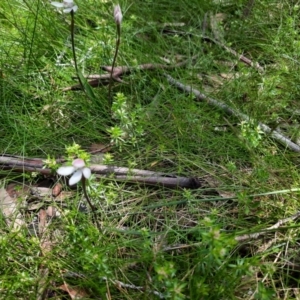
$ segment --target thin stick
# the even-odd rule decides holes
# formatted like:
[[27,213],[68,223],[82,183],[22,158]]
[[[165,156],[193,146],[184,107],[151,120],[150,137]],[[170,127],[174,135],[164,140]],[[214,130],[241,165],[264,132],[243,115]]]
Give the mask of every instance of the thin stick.
[[[92,172],[100,177],[110,180],[119,180],[128,183],[138,183],[146,185],[159,186],[163,186],[171,188],[183,188],[194,189],[201,188],[203,182],[197,178],[191,177],[185,177],[164,173],[145,170],[134,169],[122,167],[106,165],[97,165],[95,164],[90,166]],[[37,172],[41,174],[48,175],[54,174],[52,170],[48,168],[45,168],[43,159],[39,158],[27,158],[19,156],[0,155],[0,166],[2,170],[14,170],[20,172]],[[57,163],[61,163],[61,160],[57,160]]]
[[264,72],[264,68],[258,63],[256,61],[256,63],[251,60],[245,56],[241,54],[241,55],[236,52],[236,51],[229,47],[224,44],[216,39],[214,39],[208,36],[202,36],[203,39],[206,40],[210,41],[223,48],[230,53],[235,56],[242,62],[252,67],[257,69],[260,72]]
[[[300,211],[298,211],[298,212],[290,217],[283,219],[279,220],[278,222],[262,231],[255,233],[242,235],[240,236],[236,236],[235,239],[238,242],[242,242],[250,240],[257,239],[260,237],[264,236],[269,232],[280,227],[280,226],[285,224],[291,221],[295,221],[296,219],[300,217]],[[196,243],[192,244],[176,244],[168,246],[163,249],[165,251],[170,251],[187,248],[193,247],[202,245],[200,244],[202,243]]]
[[284,224],[295,220],[300,217],[300,211],[298,211],[298,212],[290,217],[283,219],[279,220],[278,222],[271,226],[267,228],[263,231],[251,234],[247,234],[240,236],[235,237],[235,240],[239,242],[245,241],[251,239],[256,239],[266,234],[267,232],[278,228]]
[[[176,80],[169,75],[165,74],[169,83],[175,86],[179,89],[185,92],[194,94],[198,100],[202,101],[206,101],[207,103],[224,111],[228,114],[236,117],[245,121],[249,121],[252,119],[248,115],[244,114],[239,111],[232,108],[223,102],[216,100],[205,95],[188,85],[184,85],[184,84]],[[268,134],[277,141],[287,147],[291,150],[295,152],[300,152],[300,146],[293,142],[288,138],[277,131],[272,129],[268,126],[263,123],[259,122],[258,124],[260,128],[264,133]]]
[[[109,84],[110,79],[112,74],[112,80],[121,83],[126,83],[121,78],[122,76],[127,75],[137,70],[145,70],[168,69],[172,69],[186,65],[190,61],[189,59],[182,62],[172,65],[155,64],[149,63],[143,64],[133,67],[124,66],[114,67],[113,74],[112,71],[112,66],[103,66],[100,68],[109,73],[107,74],[93,74],[84,77],[88,80],[88,84],[92,87],[99,87],[100,84],[105,85]],[[77,84],[77,85],[70,86],[63,89],[63,91],[81,90],[82,86]],[[192,61],[199,55],[196,55],[191,58]]]
[[[118,280],[115,280],[111,279],[110,281],[118,288],[124,288],[137,290],[143,292],[147,291],[146,290],[145,287],[141,286],[137,286],[133,284],[128,284]],[[165,296],[161,293],[155,290],[148,290],[148,292],[153,294],[160,298],[161,299],[165,299]],[[102,277],[103,280],[108,281],[108,278],[106,277]]]

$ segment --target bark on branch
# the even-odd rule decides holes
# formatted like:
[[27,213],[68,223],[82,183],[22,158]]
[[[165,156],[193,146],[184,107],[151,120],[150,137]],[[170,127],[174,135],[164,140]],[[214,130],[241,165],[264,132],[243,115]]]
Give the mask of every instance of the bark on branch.
[[[90,167],[93,173],[98,177],[112,179],[129,183],[137,183],[155,186],[163,186],[171,188],[182,188],[195,189],[201,187],[200,181],[196,178],[190,178],[157,172],[149,171],[148,170],[132,169],[124,167],[92,164]],[[37,172],[46,175],[54,175],[51,169],[45,168],[43,160],[39,158],[27,158],[16,156],[0,155],[0,169],[5,170],[12,170],[20,172]],[[61,163],[61,160],[57,160],[57,163]]]
[[[196,89],[189,85],[185,85],[182,83],[176,80],[166,73],[165,75],[169,83],[173,85],[179,89],[185,92],[194,94],[197,100],[201,101],[205,101],[209,104],[222,110],[229,115],[231,115],[245,121],[249,121],[252,119],[248,115],[244,114],[239,111],[232,108],[223,102],[209,97],[205,95]],[[278,142],[291,150],[295,152],[300,152],[300,146],[293,142],[287,137],[280,133],[276,130],[273,130],[268,126],[261,122],[258,122],[259,127],[264,133],[268,134]]]
[[[108,73],[102,74],[97,74],[85,76],[90,86],[95,88],[100,86],[109,84],[111,77],[116,82],[123,83],[127,83],[122,80],[123,76],[135,71],[140,70],[154,70],[159,69],[163,70],[168,69],[172,69],[186,65],[189,62],[194,60],[198,56],[196,55],[191,58],[191,59],[183,61],[174,65],[168,65],[148,63],[139,65],[134,67],[123,66],[115,67],[113,70],[112,76],[111,74],[112,70],[112,66],[101,66],[101,69]],[[63,91],[81,90],[81,85],[77,84],[76,85],[70,86],[63,89]]]

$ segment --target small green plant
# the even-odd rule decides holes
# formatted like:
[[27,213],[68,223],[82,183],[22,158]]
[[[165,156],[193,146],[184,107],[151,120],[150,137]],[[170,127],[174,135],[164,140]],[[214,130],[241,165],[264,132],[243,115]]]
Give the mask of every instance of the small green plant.
[[165,286],[166,291],[164,294],[165,299],[179,300],[186,299],[186,295],[185,297],[184,292],[186,285],[186,283],[181,281],[180,279],[176,277],[176,269],[174,263],[169,261],[162,261],[161,263],[157,263],[155,266],[155,271],[157,275],[157,279],[161,284]]
[[50,156],[48,153],[47,157],[48,158],[43,161],[44,165],[44,168],[48,167],[49,168],[54,171],[56,171],[58,168],[59,167],[55,158]]
[[112,106],[112,111],[113,117],[118,123],[118,125],[112,127],[107,130],[111,137],[111,142],[117,146],[122,150],[122,145],[129,144],[135,146],[141,139],[144,133],[144,130],[141,122],[140,121],[143,115],[143,111],[141,107],[137,106],[133,109],[130,108],[127,102],[127,97],[122,93],[117,93]]
[[260,126],[255,124],[254,122],[250,120],[251,121],[242,121],[240,124],[241,130],[241,134],[242,138],[246,141],[248,146],[251,148],[257,148],[262,140],[263,132],[260,128]]
[[105,153],[103,157],[103,163],[107,165],[109,165],[113,163],[114,159],[112,154],[110,153]]
[[66,146],[66,154],[67,154],[66,158],[68,162],[72,162],[75,158],[79,158],[88,163],[90,160],[90,154],[82,149],[81,146],[74,142],[71,146]]

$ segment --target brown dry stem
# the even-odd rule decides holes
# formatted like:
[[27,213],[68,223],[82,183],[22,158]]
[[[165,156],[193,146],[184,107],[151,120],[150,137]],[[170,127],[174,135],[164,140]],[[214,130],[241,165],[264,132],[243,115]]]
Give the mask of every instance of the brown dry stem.
[[[144,170],[113,166],[94,164],[90,166],[92,173],[99,177],[121,181],[128,183],[137,183],[156,186],[163,186],[171,188],[183,188],[194,189],[202,187],[199,179],[195,178],[182,177],[176,175]],[[12,170],[20,172],[37,172],[46,175],[52,175],[53,171],[49,168],[45,168],[43,159],[39,158],[26,158],[17,156],[1,155],[0,158],[0,167],[4,170]],[[56,162],[61,164],[61,159]]]

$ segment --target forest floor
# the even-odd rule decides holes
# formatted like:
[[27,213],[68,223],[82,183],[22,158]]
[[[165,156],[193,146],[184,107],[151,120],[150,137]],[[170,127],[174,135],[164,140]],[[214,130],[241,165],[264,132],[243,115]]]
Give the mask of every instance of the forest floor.
[[[203,0],[153,1],[120,1],[123,14],[120,45],[112,79],[110,73],[116,49],[117,29],[113,14],[113,4],[109,1],[77,0],[78,11],[66,14],[45,0],[1,0],[0,8],[0,299],[213,299],[300,299],[299,221],[300,177],[299,163],[300,141],[300,82],[299,78],[300,54],[300,4],[296,1],[207,1]],[[67,180],[56,172],[58,167],[70,164],[78,157],[83,159],[93,175],[85,181],[91,206],[87,201],[83,182],[70,187]]]

